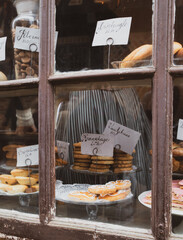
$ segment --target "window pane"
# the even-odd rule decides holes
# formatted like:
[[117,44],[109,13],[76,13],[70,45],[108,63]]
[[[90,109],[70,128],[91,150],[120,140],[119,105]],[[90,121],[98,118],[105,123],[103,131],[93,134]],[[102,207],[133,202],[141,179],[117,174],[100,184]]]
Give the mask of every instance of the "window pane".
[[182,25],[183,15],[182,16],[183,10],[183,5],[182,1],[178,0],[176,0],[176,13],[175,22],[174,29],[175,27],[174,44],[174,53],[173,64],[176,65],[182,65],[183,63],[182,58],[183,60],[183,50],[182,46],[183,42]]
[[39,9],[39,0],[15,0],[17,1],[2,0],[0,4],[0,13],[1,17],[0,24],[0,57],[0,81],[3,81],[15,79],[22,79],[27,78],[38,77],[38,59],[39,31],[39,15],[38,17]]
[[[128,1],[114,0],[103,1],[93,0],[83,0],[75,1],[71,0],[69,1],[56,1],[56,29],[58,32],[58,38],[56,50],[56,67],[57,73],[62,72],[85,70],[115,68],[138,67],[146,66],[151,64],[152,46],[152,0],[132,0]],[[119,23],[114,22],[122,18],[123,18],[120,23],[124,23],[124,18],[128,18],[132,18],[130,31],[129,38],[124,44],[121,36],[126,36],[126,30],[119,27]],[[91,46],[94,38],[98,33],[100,36],[95,46]],[[97,21],[109,20],[107,22],[99,23],[97,34],[95,33]],[[141,47],[136,55],[133,51],[140,47]],[[114,30],[118,35],[118,31],[122,34],[118,36],[114,34]],[[133,52],[133,56],[128,54]],[[112,42],[108,41],[112,38]],[[109,29],[105,31],[104,29]]]
[[[151,81],[148,80],[149,85],[143,86],[137,86],[133,88],[125,88],[117,82],[112,85],[108,83],[91,84],[89,88],[85,83],[76,89],[70,86],[61,86],[56,88],[55,101],[55,136],[57,148],[56,157],[56,193],[57,207],[56,212],[57,216],[93,220],[121,225],[150,229],[150,206],[143,201],[147,194],[151,188],[151,157],[149,153],[151,146]],[[104,152],[100,157],[96,151],[86,155],[86,147],[81,148],[81,137],[83,133],[98,134],[102,134],[109,120],[119,124],[121,130],[125,127],[140,133],[141,135],[135,148],[132,148],[133,153],[129,154],[126,149],[122,152],[124,146],[119,150],[121,145],[117,145],[110,144],[109,148],[112,148],[112,158]],[[88,197],[88,192],[92,193],[93,185],[99,185],[98,189],[112,189],[112,192],[94,192],[97,194]],[[125,190],[120,191],[113,187],[117,180],[122,180],[121,184]],[[81,192],[76,196],[72,195],[74,190]],[[94,140],[91,145],[96,144]],[[140,194],[140,201],[137,199]],[[82,190],[87,193],[82,194]]]
[[182,197],[183,191],[181,185],[181,181],[183,178],[183,159],[182,155],[183,147],[183,136],[181,132],[182,131],[181,122],[183,118],[182,109],[182,99],[183,79],[181,78],[177,78],[175,79],[174,80],[174,87],[173,92],[174,96],[173,101],[173,136],[172,157],[173,172],[172,177],[172,232],[176,234],[183,234],[183,218]]
[[38,214],[38,193],[39,189],[38,180],[39,175],[38,172],[38,166],[32,156],[32,151],[24,148],[30,146],[38,144],[38,106],[37,89],[28,90],[22,89],[23,90],[5,91],[0,93],[0,169],[0,208],[32,213]]

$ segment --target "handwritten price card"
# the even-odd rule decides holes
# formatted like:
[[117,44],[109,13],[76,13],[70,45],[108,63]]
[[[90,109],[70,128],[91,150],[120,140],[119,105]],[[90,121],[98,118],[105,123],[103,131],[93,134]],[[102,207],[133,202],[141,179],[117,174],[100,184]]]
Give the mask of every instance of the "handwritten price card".
[[120,149],[125,152],[129,154],[132,154],[133,150],[135,147],[139,139],[141,134],[138,132],[126,127],[115,122],[111,120],[109,120],[103,134],[112,134],[114,137],[114,147]]
[[179,119],[178,127],[177,136],[178,141],[179,140],[183,140],[183,119]]
[[17,148],[17,167],[21,167],[33,165],[38,165],[39,163],[39,146],[37,145],[33,145],[25,147]]
[[93,40],[92,45],[93,46],[103,46],[108,45],[108,39],[112,39],[113,41],[113,45],[127,45],[128,43],[129,36],[132,18],[131,17],[127,17],[125,18],[116,18],[100,21],[97,22],[97,24]]
[[57,144],[58,154],[60,158],[66,161],[68,161],[68,157],[69,147],[70,144],[66,142],[61,141],[57,141]]
[[7,37],[3,37],[1,38],[0,39],[0,61],[4,61],[6,57],[5,54],[6,56],[5,52],[6,54],[6,43]]
[[83,133],[81,137],[81,153],[83,154],[92,155],[103,156],[107,156],[112,157],[113,155],[114,137],[109,134],[105,135],[101,134],[95,134]]
[[[14,48],[30,51],[35,52],[39,52],[40,40],[40,29],[31,28],[21,27],[16,27],[15,35],[15,39]],[[56,46],[58,36],[58,32],[55,32],[55,48]]]

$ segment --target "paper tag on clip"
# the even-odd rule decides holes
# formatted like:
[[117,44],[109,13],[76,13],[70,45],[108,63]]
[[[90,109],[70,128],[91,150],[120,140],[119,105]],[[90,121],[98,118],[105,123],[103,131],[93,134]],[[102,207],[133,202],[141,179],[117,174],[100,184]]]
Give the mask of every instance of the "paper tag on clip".
[[183,119],[179,119],[178,125],[177,136],[178,141],[179,140],[183,140]]
[[108,45],[108,39],[113,39],[113,45],[126,45],[128,44],[130,29],[131,25],[132,17],[127,17],[123,18],[115,18],[106,20],[98,21],[97,23],[95,32],[92,44],[92,46],[103,46]]
[[81,137],[81,153],[83,154],[92,155],[103,156],[107,156],[112,157],[113,155],[114,137],[108,134],[107,135],[99,134],[95,134],[83,133]]
[[0,61],[4,61],[6,58],[6,45],[7,37],[3,37],[1,38],[0,39]]
[[[20,27],[16,27],[15,35],[15,39],[14,48],[35,52],[39,52],[40,48],[40,29],[32,28]],[[58,37],[58,33],[56,30],[55,35],[55,49],[56,47]]]
[[70,143],[62,141],[57,140],[57,146],[58,152],[58,156],[62,159],[66,161],[68,161],[68,157],[69,153],[68,155],[69,151],[69,147]]
[[114,136],[114,147],[119,149],[129,154],[132,154],[133,150],[135,147],[140,137],[141,133],[138,132],[126,127],[115,122],[111,120],[109,120],[103,133],[104,134],[110,134]]
[[39,165],[39,145],[33,145],[25,147],[17,148],[17,167],[21,167],[35,165]]

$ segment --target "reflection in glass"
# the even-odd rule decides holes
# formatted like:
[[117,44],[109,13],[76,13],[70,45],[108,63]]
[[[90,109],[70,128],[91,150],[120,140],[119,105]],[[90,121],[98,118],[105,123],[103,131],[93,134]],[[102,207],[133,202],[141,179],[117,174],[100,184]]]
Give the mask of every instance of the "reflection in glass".
[[[172,154],[172,232],[176,234],[183,234],[183,230],[182,226],[183,222],[183,212],[182,201],[183,191],[182,187],[183,171],[183,139],[181,136],[181,128],[179,125],[179,121],[183,118],[182,103],[183,97],[182,93],[183,87],[183,79],[181,78],[176,78],[175,80],[174,78],[173,99],[173,133]],[[177,135],[179,132],[179,136]]]
[[[18,91],[14,91],[11,97],[11,93],[5,92],[6,97],[1,97],[0,112],[0,208],[7,209],[23,212],[28,212],[38,214],[38,203],[39,181],[38,165],[33,165],[29,159],[23,159],[23,163],[21,167],[17,167],[17,151],[22,147],[38,144],[38,109],[37,94],[35,90],[31,93],[32,90],[28,90],[28,96],[19,96]],[[25,95],[26,91],[25,89],[23,94]]]
[[[151,100],[151,87],[123,88],[119,87],[113,89],[112,87],[108,90],[97,89],[93,90],[81,90],[67,89],[56,87],[55,108],[56,124],[55,131],[56,142],[61,141],[69,143],[68,164],[56,169],[56,173],[57,181],[56,186],[57,216],[75,217],[89,220],[94,219],[98,221],[120,224],[125,222],[125,225],[139,227],[150,228],[150,209],[138,200],[138,196],[146,191],[151,189],[151,178],[150,174],[151,158],[149,151],[151,148],[151,103],[147,105],[147,99]],[[104,156],[98,157],[81,153],[81,137],[82,133],[102,134],[109,119],[141,133],[141,137],[135,148],[135,151],[130,155],[115,148],[112,159]],[[91,195],[90,185],[102,185],[105,189],[106,185],[112,188],[109,182],[113,181],[112,185],[116,180],[127,180],[125,190],[119,198],[119,190],[109,194],[104,193],[104,195],[95,192],[94,199]],[[80,194],[74,191],[85,191]],[[138,216],[142,213],[142,219]],[[131,185],[127,185],[130,181]]]
[[[77,2],[69,1],[56,1],[56,29],[58,32],[58,38],[56,52],[56,70],[61,72],[85,70],[113,68],[111,64],[108,67],[108,62],[121,61],[125,59],[125,61],[133,60],[133,66],[135,66],[134,61],[145,60],[150,60],[152,55],[146,47],[152,49],[152,1],[148,0],[112,1],[102,1],[85,0]],[[107,20],[122,17],[132,17],[132,21],[131,26],[129,40],[127,45],[111,45],[109,55],[109,46],[92,46],[94,36],[97,22],[103,20]],[[139,52],[138,59],[134,55],[133,58],[126,59],[127,56],[141,46],[144,50]],[[142,65],[144,66],[151,65],[150,61]],[[131,67],[131,64],[128,64],[124,67]]]

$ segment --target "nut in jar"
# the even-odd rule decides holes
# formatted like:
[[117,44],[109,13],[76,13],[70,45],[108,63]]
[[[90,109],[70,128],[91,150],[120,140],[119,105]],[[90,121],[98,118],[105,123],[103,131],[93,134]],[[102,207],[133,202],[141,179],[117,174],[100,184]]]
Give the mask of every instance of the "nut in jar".
[[[39,27],[38,13],[39,5],[39,1],[37,0],[16,0],[15,3],[18,15],[14,20],[12,24],[12,33],[13,43],[15,44],[16,39],[15,38],[16,28],[21,26],[22,30],[21,37],[26,39],[27,33],[24,32],[28,29],[38,29]],[[34,77],[38,77],[39,53],[36,51],[38,50],[35,44],[31,44],[29,43],[28,49],[25,49],[21,47],[14,47],[14,57],[15,71],[15,75],[16,79],[20,79]]]

